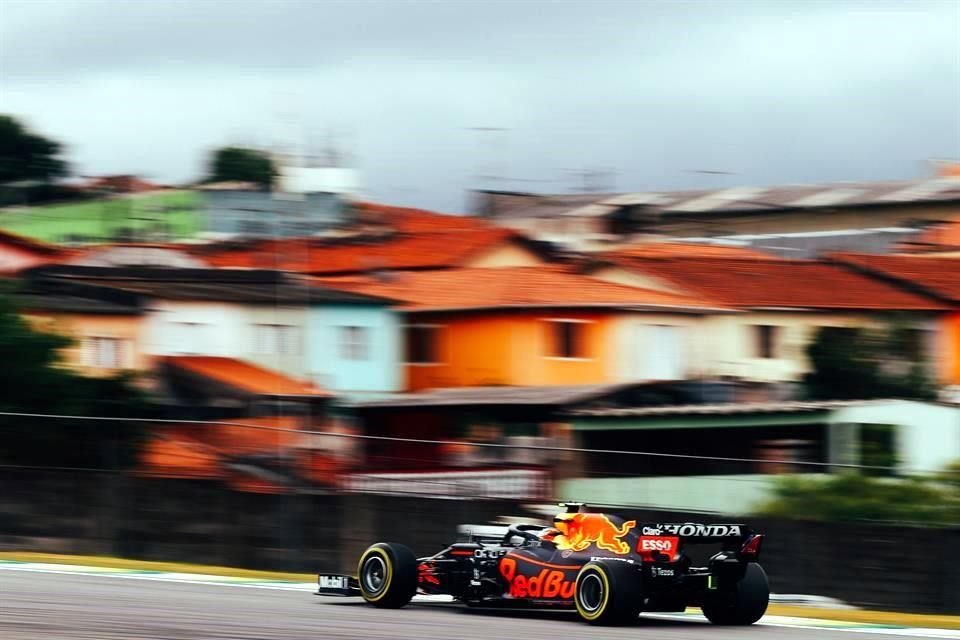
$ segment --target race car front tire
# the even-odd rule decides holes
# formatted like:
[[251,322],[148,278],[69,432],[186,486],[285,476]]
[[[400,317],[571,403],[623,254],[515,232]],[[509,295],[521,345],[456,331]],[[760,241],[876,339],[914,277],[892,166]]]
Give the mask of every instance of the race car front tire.
[[365,601],[380,608],[400,608],[409,603],[417,589],[417,560],[413,552],[406,546],[394,543],[379,543],[371,546],[362,555],[358,564],[358,578],[361,594]]
[[743,577],[731,587],[708,593],[701,606],[703,614],[714,624],[723,625],[749,625],[758,621],[765,614],[769,600],[769,584],[766,574],[760,564],[748,562]]
[[580,617],[586,622],[596,625],[622,625],[636,622],[642,607],[643,602],[641,577],[633,563],[600,560],[590,562],[583,566],[577,576],[575,592],[575,604]]

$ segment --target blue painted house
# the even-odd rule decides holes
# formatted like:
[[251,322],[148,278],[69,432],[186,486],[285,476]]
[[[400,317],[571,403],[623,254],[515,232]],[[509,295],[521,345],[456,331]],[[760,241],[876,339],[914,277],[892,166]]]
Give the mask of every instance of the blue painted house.
[[401,314],[391,308],[391,301],[372,298],[366,304],[348,303],[340,304],[328,302],[310,306],[307,315],[308,340],[306,346],[309,368],[312,380],[323,387],[349,399],[364,399],[402,390],[403,380],[402,347],[402,325]]

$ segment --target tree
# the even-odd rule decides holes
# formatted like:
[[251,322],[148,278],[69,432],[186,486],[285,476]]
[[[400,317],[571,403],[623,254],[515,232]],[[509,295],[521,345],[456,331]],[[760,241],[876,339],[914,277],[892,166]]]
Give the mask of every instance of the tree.
[[932,399],[936,397],[936,391],[927,374],[929,367],[924,352],[921,333],[902,322],[894,321],[879,329],[861,329],[830,327],[821,327],[806,350],[813,370],[805,376],[806,391],[809,398],[822,400],[891,397],[917,399]]
[[[144,393],[135,386],[129,373],[107,378],[94,378],[78,375],[60,365],[60,350],[69,345],[71,340],[62,336],[34,331],[16,311],[13,293],[7,289],[0,291],[0,392],[0,412],[31,413],[51,415],[77,415],[107,417],[146,417],[151,415],[151,408]],[[146,432],[137,422],[97,420],[84,421],[0,415],[0,461],[10,464],[26,465],[116,468],[132,464]]]
[[48,182],[56,178],[67,174],[67,164],[58,157],[62,150],[62,144],[29,131],[19,120],[11,116],[0,114],[0,184],[8,184],[23,181],[33,181]]
[[211,182],[226,181],[238,181],[253,182],[260,185],[264,188],[271,186],[277,173],[271,159],[268,154],[257,150],[238,147],[224,147],[212,152],[207,181]]

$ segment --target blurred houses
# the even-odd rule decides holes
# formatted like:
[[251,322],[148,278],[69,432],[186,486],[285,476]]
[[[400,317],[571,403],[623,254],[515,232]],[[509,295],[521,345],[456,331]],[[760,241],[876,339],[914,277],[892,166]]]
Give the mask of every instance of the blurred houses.
[[960,177],[946,173],[926,179],[884,182],[854,182],[814,185],[790,185],[771,187],[740,187],[687,191],[658,191],[618,194],[541,194],[482,190],[475,194],[476,212],[479,216],[541,240],[582,250],[595,250],[613,244],[629,243],[653,237],[694,239],[758,247],[790,257],[809,257],[826,250],[883,252],[928,228],[960,213]]
[[[728,309],[698,297],[603,282],[556,267],[467,268],[403,272],[319,279],[325,286],[394,299],[404,316],[404,377],[407,391],[452,387],[502,385],[519,386],[593,384],[630,380],[681,379],[694,364],[694,350],[673,352],[669,326],[694,333],[699,318],[708,313],[724,314]],[[643,359],[641,350],[654,355]],[[640,336],[640,330],[649,330],[651,334]]]
[[[65,265],[40,268],[28,274],[26,305],[36,323],[43,316],[47,330],[58,330],[75,338],[79,352],[66,355],[69,363],[85,371],[94,362],[99,369],[153,371],[158,359],[174,356],[211,356],[250,363],[299,379],[324,380],[334,391],[350,391],[337,383],[353,384],[351,375],[333,375],[341,361],[337,351],[330,360],[322,346],[310,350],[313,331],[323,338],[332,318],[348,316],[355,325],[369,327],[368,339],[383,347],[378,358],[371,358],[377,369],[396,370],[395,360],[387,357],[397,333],[388,317],[383,319],[389,300],[305,284],[279,271],[145,267],[96,267]],[[387,375],[364,375],[371,372],[361,372],[365,385],[379,391],[397,390]],[[124,331],[111,328],[122,317]],[[387,380],[380,389],[376,380]],[[334,341],[345,338],[335,334]]]
[[897,472],[909,475],[930,473],[960,458],[960,407],[930,403],[895,400],[796,402],[696,404],[626,408],[585,408],[572,410],[566,415],[577,447],[598,450],[636,451],[637,455],[594,453],[580,455],[578,477],[562,479],[556,493],[600,504],[645,504],[657,508],[724,512],[734,514],[748,513],[769,498],[779,474],[815,475],[843,470],[849,466],[878,464],[868,456],[879,445],[888,452]]
[[[698,367],[687,374],[709,378],[719,377],[789,385],[798,381],[810,370],[805,350],[817,330],[825,326],[847,331],[879,325],[894,314],[914,328],[921,351],[933,363],[941,357],[941,346],[949,339],[939,318],[953,308],[951,303],[828,262],[777,258],[748,250],[729,248],[700,248],[680,243],[644,244],[600,254],[582,268],[597,279],[711,300],[740,313],[710,315],[701,331],[710,337],[697,359]],[[960,272],[960,262],[945,263],[948,272]],[[681,351],[689,338],[677,332]]]
[[960,259],[925,253],[922,257],[899,255],[835,254],[830,258],[834,262],[856,272],[887,282],[904,290],[922,294],[952,307],[952,311],[940,316],[932,362],[937,366],[937,377],[944,385],[960,385]]
[[313,275],[341,275],[382,271],[415,271],[467,267],[528,266],[545,263],[546,255],[519,234],[467,216],[444,215],[418,210],[361,203],[354,206],[355,215],[351,222],[340,227],[337,233],[325,238],[251,239],[199,245],[185,249],[210,266],[238,268],[273,268]]
[[[882,264],[866,256],[846,254],[815,260],[786,259],[746,247],[684,241],[619,243],[581,255],[561,251],[485,219],[359,202],[335,193],[341,212],[330,218],[317,209],[317,227],[260,232],[231,222],[230,239],[187,242],[128,240],[59,249],[4,235],[0,249],[20,283],[21,308],[35,326],[75,338],[63,354],[66,365],[96,376],[134,370],[174,424],[155,427],[138,473],[152,477],[191,478],[258,492],[347,489],[356,492],[477,495],[530,499],[561,495],[625,501],[644,494],[651,503],[696,506],[695,477],[723,491],[752,486],[734,506],[767,494],[773,474],[803,472],[793,462],[820,462],[817,472],[857,463],[876,426],[903,468],[942,463],[960,443],[960,423],[952,409],[919,403],[814,403],[802,401],[801,380],[810,367],[805,350],[819,327],[853,331],[882,325],[893,314],[914,329],[919,349],[935,363],[938,383],[956,385],[958,297],[953,288],[957,259],[892,256]],[[245,189],[231,211],[285,225],[274,194]],[[883,215],[948,206],[945,189],[923,201],[901,200],[871,210]],[[668,455],[663,459],[624,454],[615,461],[552,449],[573,446]],[[804,215],[827,224],[828,212],[785,209],[773,213],[770,224],[800,225]],[[287,176],[303,189],[288,203],[308,204],[311,183],[307,174]],[[435,443],[351,439],[349,434],[430,440]],[[746,458],[756,463],[719,465],[696,456]]]

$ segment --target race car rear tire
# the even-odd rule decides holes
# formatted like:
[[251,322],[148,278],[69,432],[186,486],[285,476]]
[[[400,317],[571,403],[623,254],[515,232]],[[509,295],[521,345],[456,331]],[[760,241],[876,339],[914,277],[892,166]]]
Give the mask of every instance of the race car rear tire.
[[724,625],[749,625],[758,621],[765,613],[769,600],[769,584],[766,574],[760,564],[748,562],[744,575],[734,586],[708,594],[702,604],[702,612],[713,624]]
[[583,620],[593,625],[618,625],[635,623],[641,610],[643,601],[641,577],[635,566],[628,562],[598,560],[590,562],[583,566],[577,576],[574,598],[577,611]]
[[413,552],[406,546],[394,543],[379,543],[371,546],[362,555],[358,564],[358,580],[362,597],[370,604],[383,608],[399,608],[408,604],[417,591],[417,560]]

